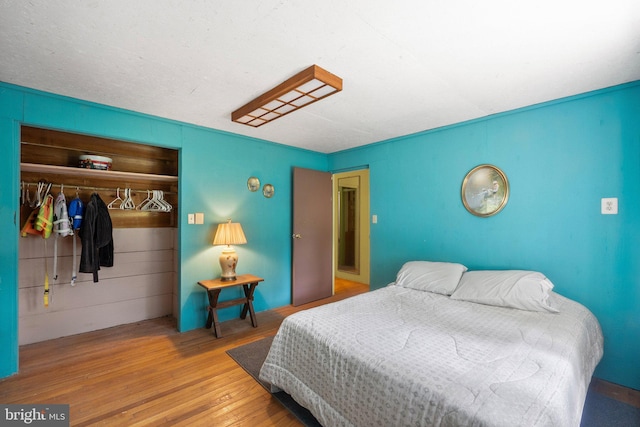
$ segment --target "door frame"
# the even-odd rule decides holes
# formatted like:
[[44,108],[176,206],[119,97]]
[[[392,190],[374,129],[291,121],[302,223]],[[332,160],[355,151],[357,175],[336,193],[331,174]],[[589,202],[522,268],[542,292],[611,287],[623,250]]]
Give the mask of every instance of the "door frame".
[[[370,214],[370,190],[369,169],[360,169],[336,173],[332,174],[333,196],[333,265],[334,277],[366,284],[370,285],[370,224],[369,220]],[[338,182],[340,178],[349,178],[352,177],[359,177],[360,186],[359,209],[360,213],[359,218],[359,223],[360,227],[359,234],[359,244],[360,248],[359,259],[359,273],[356,274],[338,270],[339,210],[338,212],[339,205]]]

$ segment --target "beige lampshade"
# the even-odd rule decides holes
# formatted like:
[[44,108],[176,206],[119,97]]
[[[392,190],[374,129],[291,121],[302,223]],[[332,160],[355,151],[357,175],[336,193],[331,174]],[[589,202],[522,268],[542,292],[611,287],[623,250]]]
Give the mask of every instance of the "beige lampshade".
[[226,245],[221,254],[219,260],[221,271],[221,280],[226,281],[236,280],[236,271],[235,271],[238,261],[238,255],[230,245],[244,244],[248,243],[241,226],[239,223],[232,223],[230,218],[227,223],[219,224],[214,235],[213,245]]
[[232,223],[229,218],[228,222],[219,224],[215,233],[213,241],[213,245],[229,245],[246,244],[247,242],[245,235],[243,231],[240,223]]

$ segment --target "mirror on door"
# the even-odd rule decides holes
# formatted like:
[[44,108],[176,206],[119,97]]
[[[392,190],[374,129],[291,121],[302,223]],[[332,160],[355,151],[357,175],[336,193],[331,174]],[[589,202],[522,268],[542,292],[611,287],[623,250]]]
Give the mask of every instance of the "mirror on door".
[[338,200],[339,204],[338,209],[338,270],[358,274],[359,272],[359,216],[359,198],[360,176],[353,176],[338,179]]

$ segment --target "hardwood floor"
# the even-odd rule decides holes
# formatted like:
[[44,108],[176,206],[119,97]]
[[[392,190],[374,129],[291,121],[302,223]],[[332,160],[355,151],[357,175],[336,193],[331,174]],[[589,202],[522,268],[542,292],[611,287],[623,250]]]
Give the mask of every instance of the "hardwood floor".
[[297,426],[302,425],[262,387],[225,353],[229,349],[275,334],[284,317],[294,312],[368,291],[368,286],[336,279],[336,293],[333,297],[298,307],[289,306],[257,314],[259,328],[252,328],[249,320],[232,320],[222,324],[222,338],[216,340],[212,331],[203,328],[179,334],[172,319],[162,318],[52,340],[20,347],[20,370],[18,374],[0,381],[0,402],[6,404],[70,404],[70,425],[79,426],[101,425],[108,426],[188,426],[206,425],[225,426]]
[[[301,426],[299,422],[225,353],[229,349],[275,334],[284,317],[294,312],[368,291],[368,286],[336,279],[336,293],[333,297],[298,307],[289,306],[257,314],[259,328],[252,328],[249,320],[232,320],[222,324],[223,338],[215,339],[212,331],[204,328],[178,334],[172,319],[161,318],[24,346],[20,348],[20,373],[0,381],[0,402],[6,404],[69,404],[71,426],[103,425],[108,426],[199,426]],[[599,392],[640,408],[640,392],[595,379],[590,386]]]

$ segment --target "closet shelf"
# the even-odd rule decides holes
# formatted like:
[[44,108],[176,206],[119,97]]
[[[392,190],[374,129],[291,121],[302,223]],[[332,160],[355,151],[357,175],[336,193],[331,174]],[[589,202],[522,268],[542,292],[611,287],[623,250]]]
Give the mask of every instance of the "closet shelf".
[[109,171],[81,168],[77,168],[61,166],[27,163],[21,163],[20,166],[22,172],[31,172],[49,174],[67,174],[72,173],[75,175],[83,177],[120,179],[142,179],[159,182],[178,182],[178,176],[152,174],[131,172],[115,171]]

